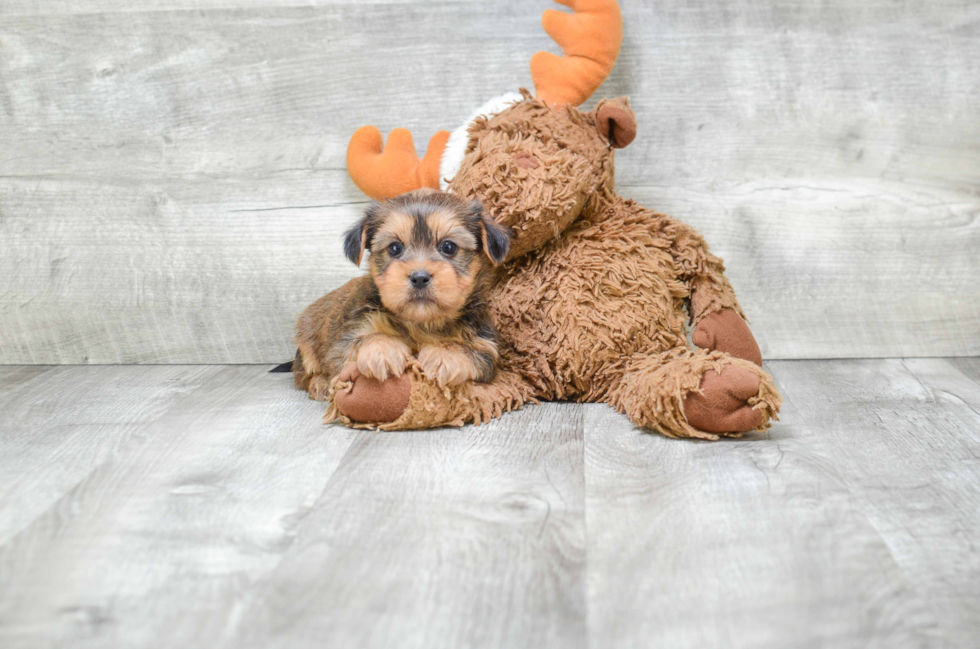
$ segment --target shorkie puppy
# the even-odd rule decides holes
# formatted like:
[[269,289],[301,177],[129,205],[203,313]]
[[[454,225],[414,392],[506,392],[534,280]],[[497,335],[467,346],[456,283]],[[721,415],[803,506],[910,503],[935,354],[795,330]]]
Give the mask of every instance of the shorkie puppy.
[[369,206],[364,218],[347,233],[344,245],[346,256],[358,266],[365,250],[370,250],[369,275],[355,279],[306,308],[297,323],[297,358],[292,367],[298,387],[307,390],[312,399],[325,400],[330,381],[349,365],[355,363],[361,374],[381,380],[404,373],[409,357],[416,356],[423,372],[442,387],[469,381],[490,382],[493,378],[498,357],[495,333],[482,298],[490,265],[497,265],[505,259],[511,243],[511,231],[488,217],[479,201],[466,201],[455,195],[429,189],[415,191]]

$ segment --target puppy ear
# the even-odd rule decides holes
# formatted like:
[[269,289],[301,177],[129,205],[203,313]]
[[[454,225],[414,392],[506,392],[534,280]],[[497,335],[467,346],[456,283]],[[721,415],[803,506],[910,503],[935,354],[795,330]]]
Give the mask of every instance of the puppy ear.
[[480,225],[483,249],[485,253],[495,266],[503,262],[509,251],[513,234],[510,228],[497,223],[489,217],[485,215],[480,219]]
[[478,228],[483,251],[495,266],[501,263],[507,256],[513,235],[511,228],[499,224],[487,214],[482,203],[477,200],[472,200],[465,210],[471,230],[475,234]]
[[347,258],[358,267],[364,251],[366,247],[367,221],[366,217],[358,222],[347,231],[344,240],[344,251]]
[[380,203],[374,202],[367,210],[365,216],[347,231],[344,240],[344,251],[347,258],[357,266],[359,266],[365,249],[370,246],[373,233],[373,224],[377,222],[377,212],[380,207]]

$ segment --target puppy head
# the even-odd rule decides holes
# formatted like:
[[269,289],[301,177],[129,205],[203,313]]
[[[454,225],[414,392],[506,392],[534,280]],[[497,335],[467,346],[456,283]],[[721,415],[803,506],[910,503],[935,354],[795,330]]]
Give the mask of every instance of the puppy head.
[[370,206],[364,218],[346,234],[345,253],[351,261],[358,265],[365,249],[371,250],[370,271],[384,305],[398,316],[418,324],[439,324],[456,318],[474,291],[479,288],[489,264],[496,265],[506,259],[512,236],[510,230],[489,218],[478,201],[466,201],[456,195],[432,190],[417,190]]

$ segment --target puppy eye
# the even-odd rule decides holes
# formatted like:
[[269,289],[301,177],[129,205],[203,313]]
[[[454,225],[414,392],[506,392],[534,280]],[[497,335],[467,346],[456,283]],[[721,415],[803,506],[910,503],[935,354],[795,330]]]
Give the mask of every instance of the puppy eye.
[[396,257],[402,253],[403,249],[403,245],[399,242],[396,241],[389,244],[387,248],[388,254],[393,257]]
[[457,252],[458,248],[457,244],[450,240],[443,240],[439,245],[439,251],[443,254],[447,256],[452,256]]

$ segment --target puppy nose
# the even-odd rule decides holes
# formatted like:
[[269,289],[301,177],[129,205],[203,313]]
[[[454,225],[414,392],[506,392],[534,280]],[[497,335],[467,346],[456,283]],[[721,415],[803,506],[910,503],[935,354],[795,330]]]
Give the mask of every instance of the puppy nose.
[[418,270],[412,272],[409,278],[413,286],[417,289],[422,289],[428,286],[432,276],[426,271]]

